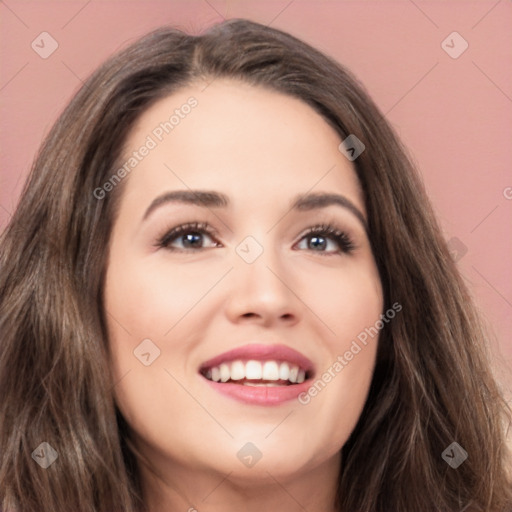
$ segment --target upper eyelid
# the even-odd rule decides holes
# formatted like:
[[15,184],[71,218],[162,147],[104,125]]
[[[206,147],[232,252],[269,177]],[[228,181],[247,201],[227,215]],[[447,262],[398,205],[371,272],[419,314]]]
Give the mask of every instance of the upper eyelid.
[[[194,231],[207,234],[209,236],[213,239],[219,238],[219,232],[209,222],[195,221],[187,222],[166,230],[163,235],[158,238],[159,244],[164,241],[171,233],[175,232],[172,237],[172,241],[176,240],[181,235],[179,234]],[[338,231],[346,236],[355,249],[357,245],[351,233],[342,227],[337,227],[335,223],[327,221],[311,225],[306,228],[297,236],[299,241],[303,240],[306,236],[316,233],[326,233],[327,237],[335,241],[336,231]],[[334,231],[333,233],[329,233],[330,229]],[[221,243],[218,239],[214,241]]]
[[[173,232],[177,233],[191,231],[204,232],[209,235],[214,236],[219,236],[219,231],[214,228],[209,224],[203,226],[199,225],[200,223],[190,222],[192,223],[184,223],[164,231],[164,235],[159,238],[164,238]],[[331,224],[331,228],[327,226],[330,224],[325,222],[312,225],[302,230],[298,236],[304,237],[315,230],[328,232],[332,227],[336,231],[347,234],[349,236],[345,229],[339,228]]]
[[182,233],[193,232],[191,231],[204,232],[212,237],[218,237],[219,235],[218,231],[208,223],[198,222],[187,222],[182,224],[181,224],[165,230],[162,235],[158,237],[158,243],[162,242],[166,239],[172,234],[177,237]]

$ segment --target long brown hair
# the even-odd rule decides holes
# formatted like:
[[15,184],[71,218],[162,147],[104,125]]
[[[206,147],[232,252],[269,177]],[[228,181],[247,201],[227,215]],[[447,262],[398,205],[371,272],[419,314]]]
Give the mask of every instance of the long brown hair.
[[[348,511],[424,512],[466,510],[504,511],[512,504],[512,491],[504,433],[511,415],[492,376],[485,348],[487,339],[464,284],[451,257],[421,183],[397,137],[361,85],[339,64],[289,34],[244,20],[230,20],[213,27],[198,37],[170,28],[158,29],[108,60],[89,79],[66,108],[43,143],[10,224],[0,239],[0,454],[0,504],[3,512],[133,512],[144,509],[136,457],[130,448],[128,426],[115,405],[102,293],[109,239],[123,183],[99,200],[94,194],[118,167],[128,132],[141,114],[154,102],[199,79],[229,78],[293,95],[313,107],[342,137],[355,134],[367,147],[354,163],[365,196],[370,240],[382,282],[386,310],[397,301],[404,309],[381,330],[375,371],[368,399],[356,428],[342,450],[337,508]],[[31,454],[44,441],[58,453],[57,462],[42,470]],[[455,470],[440,455],[454,441],[468,453],[468,458]]]

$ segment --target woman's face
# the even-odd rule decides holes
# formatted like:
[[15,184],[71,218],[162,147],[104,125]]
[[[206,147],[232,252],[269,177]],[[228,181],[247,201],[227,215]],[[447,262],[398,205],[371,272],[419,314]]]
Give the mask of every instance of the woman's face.
[[[378,322],[383,306],[381,284],[365,229],[366,214],[362,192],[352,164],[338,148],[342,140],[317,112],[298,99],[238,82],[216,79],[209,85],[191,86],[158,102],[143,114],[127,141],[125,156],[129,171],[112,234],[106,278],[105,303],[115,381],[116,403],[134,432],[138,446],[157,466],[170,468],[177,476],[180,469],[231,474],[230,478],[255,478],[268,473],[283,479],[324,466],[338,468],[338,454],[360,416],[371,381],[378,338],[361,334]],[[193,225],[173,234],[171,230],[188,223]],[[332,225],[335,233],[327,233],[321,225]]]

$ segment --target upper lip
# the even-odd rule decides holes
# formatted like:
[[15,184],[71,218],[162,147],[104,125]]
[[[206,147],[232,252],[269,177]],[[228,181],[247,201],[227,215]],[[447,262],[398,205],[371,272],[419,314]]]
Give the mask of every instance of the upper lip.
[[265,345],[253,343],[238,347],[223,353],[201,364],[199,370],[200,372],[213,367],[218,366],[223,363],[238,360],[250,360],[265,361],[272,360],[292,363],[310,374],[313,374],[314,366],[311,360],[301,353],[290,347],[281,344]]

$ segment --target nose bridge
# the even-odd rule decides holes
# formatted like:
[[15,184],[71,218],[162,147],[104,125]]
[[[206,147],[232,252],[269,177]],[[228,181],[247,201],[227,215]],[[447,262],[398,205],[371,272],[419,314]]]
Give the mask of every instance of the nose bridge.
[[276,244],[271,233],[255,235],[249,235],[241,241],[235,249],[235,262],[233,276],[234,281],[228,309],[232,317],[255,315],[266,320],[296,317],[297,313],[297,300],[292,290],[293,284],[288,282],[290,273],[286,271],[283,257]]
[[252,235],[245,237],[238,245],[235,250],[237,255],[236,268],[236,273],[241,281],[241,285],[256,289],[259,289],[260,293],[266,290],[273,293],[282,293],[281,287],[284,286],[279,280],[274,273],[280,273],[279,269],[282,267],[282,256],[279,252],[271,233],[259,234],[257,239]]

